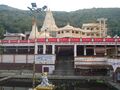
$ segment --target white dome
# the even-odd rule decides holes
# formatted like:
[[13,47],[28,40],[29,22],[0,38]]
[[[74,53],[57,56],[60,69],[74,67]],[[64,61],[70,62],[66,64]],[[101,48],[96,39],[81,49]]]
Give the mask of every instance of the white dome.
[[74,27],[72,26],[69,25],[71,24],[68,24],[62,28],[59,29],[62,30],[74,29]]

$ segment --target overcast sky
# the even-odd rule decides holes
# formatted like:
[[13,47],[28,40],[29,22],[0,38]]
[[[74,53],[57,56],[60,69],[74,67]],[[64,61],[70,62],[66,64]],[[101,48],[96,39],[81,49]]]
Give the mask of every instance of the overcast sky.
[[32,2],[36,2],[38,7],[42,7],[42,6],[46,5],[53,11],[74,11],[80,9],[95,8],[99,8],[97,7],[102,8],[108,8],[113,7],[111,8],[120,7],[120,0],[0,0],[0,4],[4,4],[10,6],[20,9],[27,10],[28,5],[29,7],[31,6],[30,3]]

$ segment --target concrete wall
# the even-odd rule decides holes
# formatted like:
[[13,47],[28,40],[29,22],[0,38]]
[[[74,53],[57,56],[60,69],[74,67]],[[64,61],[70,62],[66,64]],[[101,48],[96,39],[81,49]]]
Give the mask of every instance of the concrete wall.
[[55,64],[56,56],[54,55],[35,55],[37,56],[31,55],[0,55],[0,70],[27,70],[25,69],[29,70],[28,69],[32,70],[33,68],[33,61],[36,59],[35,63],[37,64],[35,66],[36,72],[44,72],[44,68],[46,67],[49,68],[48,73],[51,74],[52,74],[55,69]]
[[37,56],[31,55],[0,55],[0,63],[33,63],[33,62],[36,58],[36,64],[55,64],[56,56],[54,55],[35,55]]

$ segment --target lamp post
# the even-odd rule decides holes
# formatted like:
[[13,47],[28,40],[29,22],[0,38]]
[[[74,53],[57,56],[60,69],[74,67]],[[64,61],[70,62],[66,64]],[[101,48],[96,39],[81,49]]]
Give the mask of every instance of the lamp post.
[[[46,5],[41,8],[38,8],[36,4],[37,3],[31,3],[31,6],[33,7],[29,7],[27,8],[31,11],[34,21],[36,21],[37,15],[37,13],[41,13],[39,12],[43,11],[48,7]],[[35,57],[37,53],[36,46],[37,46],[36,39],[37,38],[36,35],[36,28],[38,27],[35,27],[35,39],[34,50],[34,54],[33,67],[33,81],[32,86],[33,90],[34,90],[35,86],[35,61],[36,57]]]

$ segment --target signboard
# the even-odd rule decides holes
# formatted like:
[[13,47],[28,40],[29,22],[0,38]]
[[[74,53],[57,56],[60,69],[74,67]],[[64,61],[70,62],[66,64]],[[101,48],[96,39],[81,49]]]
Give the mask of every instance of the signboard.
[[35,63],[38,64],[55,64],[55,60],[56,58],[55,57],[57,56],[53,55],[36,55],[35,58]]
[[119,66],[120,68],[120,61],[117,59],[110,59],[112,60],[108,60],[108,64],[112,65],[114,71],[114,73]]
[[89,58],[85,57],[87,58],[77,57],[76,56],[75,61],[82,62],[95,62],[93,61],[97,62],[95,61],[99,62],[100,61],[101,62],[102,61],[104,62],[108,59],[103,57],[104,58],[101,57],[100,59],[99,57],[97,58],[98,57],[93,58],[95,57],[87,57]]

